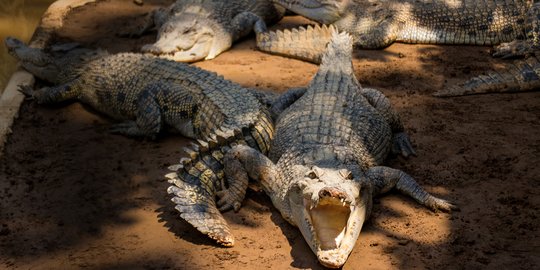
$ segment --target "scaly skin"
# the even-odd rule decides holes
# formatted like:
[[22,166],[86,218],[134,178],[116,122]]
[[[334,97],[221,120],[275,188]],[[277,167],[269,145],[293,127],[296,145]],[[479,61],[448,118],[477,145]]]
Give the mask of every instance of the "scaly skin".
[[284,13],[285,9],[263,0],[186,0],[176,2],[167,8],[156,9],[144,18],[141,28],[124,34],[140,35],[154,27],[158,29],[157,41],[153,44],[149,44],[142,47],[142,51],[175,61],[186,62],[213,59],[222,52],[230,48],[233,42],[250,33],[257,22],[272,24],[280,20]]
[[[224,171],[225,156],[229,152],[232,146],[241,145],[253,149],[262,155],[267,154],[274,132],[274,128],[270,114],[266,111],[261,111],[254,123],[241,129],[221,128],[203,140],[198,140],[198,144],[194,144],[188,148],[184,149],[188,156],[187,158],[182,158],[178,164],[170,167],[173,172],[166,175],[172,185],[167,189],[168,193],[173,195],[172,201],[182,217],[200,231],[224,246],[229,247],[235,245],[235,238],[220,212],[232,209],[238,211],[246,193],[247,183],[229,178],[225,184]],[[218,196],[219,200],[214,199]]]
[[[293,104],[282,111],[276,123],[276,133],[268,159],[257,151],[243,145],[233,146],[224,158],[226,176],[236,182],[247,182],[248,177],[258,180],[284,218],[299,228],[306,241],[321,263],[326,267],[339,268],[345,263],[357,240],[363,223],[371,213],[372,197],[394,188],[410,196],[430,209],[448,211],[456,207],[444,200],[432,196],[416,183],[413,178],[401,171],[380,165],[391,149],[407,157],[414,152],[397,114],[390,106],[388,99],[380,91],[361,87],[354,75],[352,64],[352,38],[347,34],[334,34],[323,57],[320,69],[301,97],[294,101],[294,97],[300,96],[297,90],[282,101]],[[285,106],[278,102],[278,112]]]
[[[71,99],[77,99],[114,118],[132,120],[115,126],[112,131],[133,136],[154,136],[166,124],[176,129],[186,136],[199,139],[199,146],[185,149],[189,157],[182,159],[180,165],[171,166],[177,173],[167,175],[174,184],[168,191],[175,194],[174,201],[183,218],[203,233],[225,246],[232,246],[235,240],[219,210],[238,209],[244,194],[232,193],[224,190],[222,158],[229,143],[248,145],[264,153],[268,152],[273,133],[273,124],[268,109],[262,102],[270,103],[272,98],[253,89],[247,89],[216,74],[190,65],[139,54],[126,53],[111,55],[86,49],[74,49],[58,54],[49,54],[41,50],[28,47],[18,40],[7,37],[6,44],[9,52],[20,60],[23,67],[42,79],[59,84],[53,87],[48,87],[35,91],[27,87],[22,89],[39,103],[53,103]],[[229,182],[229,189],[242,189],[235,182]],[[219,201],[215,201],[216,194],[222,197]]]
[[[400,1],[392,0],[388,1],[350,0],[343,1],[329,0],[272,0],[299,14],[319,22],[331,25],[326,28],[317,27],[308,29],[290,30],[272,32],[260,31],[257,36],[258,46],[261,50],[276,54],[288,56],[319,63],[325,45],[331,38],[329,28],[334,27],[340,31],[349,32],[353,37],[355,47],[366,49],[377,49],[386,47],[395,42],[433,44],[490,45],[496,45],[494,56],[504,58],[528,56],[534,53],[539,48],[540,18],[540,4],[530,0],[501,0],[479,1],[470,0],[458,1],[435,0],[421,1],[412,0]],[[511,91],[525,91],[538,89],[536,81],[521,80],[520,86],[505,88],[506,84],[515,85],[516,74],[508,73],[496,75],[500,78],[507,78],[511,81],[501,81],[496,84],[492,81],[482,83],[486,78],[476,78],[461,85],[438,91],[435,96],[450,96]],[[515,69],[512,65],[509,69]]]
[[131,136],[147,136],[152,137],[158,134],[164,126],[169,126],[189,138],[205,138],[217,128],[241,128],[253,123],[263,106],[256,97],[262,94],[242,87],[216,74],[185,64],[140,54],[124,53],[110,55],[105,52],[98,52],[86,49],[75,49],[63,54],[49,54],[41,50],[28,47],[20,41],[12,38],[6,38],[6,45],[9,52],[21,61],[23,67],[42,79],[55,83],[56,86],[43,88],[35,91],[26,87],[22,87],[26,93],[39,103],[55,103],[72,99],[78,100],[115,119],[128,121],[114,126],[112,131]]
[[502,43],[531,38],[531,42],[538,42],[538,32],[530,33],[537,24],[536,12],[530,12],[535,4],[530,0],[502,0],[480,1],[469,0],[459,1],[434,0],[420,1],[413,0],[397,1],[392,0],[388,1],[349,0],[345,1],[327,0],[272,0],[301,15],[322,23],[334,25],[338,30],[350,33],[353,37],[355,47],[370,49],[376,49],[383,48],[395,42],[435,44],[497,45]]

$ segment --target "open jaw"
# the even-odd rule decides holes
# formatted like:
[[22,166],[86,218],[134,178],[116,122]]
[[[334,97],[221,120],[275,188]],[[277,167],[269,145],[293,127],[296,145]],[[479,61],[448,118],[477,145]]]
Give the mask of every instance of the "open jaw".
[[334,22],[340,18],[341,11],[347,6],[349,0],[272,0],[272,2],[279,4],[288,9],[300,15],[304,16],[308,18],[324,24],[329,24]]
[[297,224],[306,240],[322,265],[331,268],[339,268],[345,263],[356,242],[366,216],[366,209],[365,204],[358,204],[346,199],[335,197],[325,197],[318,200],[313,200],[310,198],[304,198],[304,206],[301,224]]

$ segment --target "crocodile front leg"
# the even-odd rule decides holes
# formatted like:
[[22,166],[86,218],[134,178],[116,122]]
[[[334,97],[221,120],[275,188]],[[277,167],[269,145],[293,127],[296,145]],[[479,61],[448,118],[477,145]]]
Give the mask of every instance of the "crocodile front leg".
[[433,210],[438,210],[449,211],[457,209],[457,206],[443,199],[438,198],[430,194],[426,191],[409,175],[399,170],[381,166],[377,166],[369,169],[366,174],[368,178],[372,181],[374,190],[374,196],[388,191],[394,187],[401,192],[411,197],[421,204]]
[[277,175],[277,169],[274,163],[260,152],[246,145],[236,145],[224,155],[224,171],[229,187],[217,193],[220,198],[218,204],[221,212],[233,208],[236,212],[239,208],[244,198],[248,183],[249,178],[256,180],[262,185],[264,190],[270,197],[277,192],[277,188],[275,179]]
[[189,92],[179,88],[179,86],[162,83],[155,83],[147,85],[137,98],[136,116],[136,120],[113,125],[110,132],[131,136],[155,137],[160,131],[165,124],[174,128],[184,136],[191,138],[196,137],[191,120],[197,110],[197,105]]

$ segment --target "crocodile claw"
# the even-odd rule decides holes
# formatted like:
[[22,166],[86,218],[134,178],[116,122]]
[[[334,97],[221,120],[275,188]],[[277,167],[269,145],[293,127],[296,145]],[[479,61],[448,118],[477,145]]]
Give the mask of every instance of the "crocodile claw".
[[217,202],[220,211],[223,212],[232,209],[236,212],[238,212],[241,206],[241,202],[243,198],[240,199],[234,192],[229,189],[224,189],[226,190],[219,191],[215,194],[220,198]]
[[17,89],[20,92],[25,95],[25,99],[29,100],[33,100],[34,99],[33,96],[34,90],[32,86],[28,85],[19,85]]
[[499,45],[494,47],[494,51],[492,55],[494,57],[499,57],[503,59],[522,57],[526,56],[533,53],[534,49],[530,42],[525,40],[515,40],[511,42],[502,43]]
[[416,153],[411,143],[408,135],[404,132],[401,132],[394,135],[394,140],[392,150],[392,152],[396,154],[400,154],[405,157],[412,155],[416,156]]
[[438,198],[434,196],[431,196],[431,198],[429,198],[425,204],[429,208],[434,211],[440,211],[449,212],[457,210],[459,210],[458,206],[446,200]]

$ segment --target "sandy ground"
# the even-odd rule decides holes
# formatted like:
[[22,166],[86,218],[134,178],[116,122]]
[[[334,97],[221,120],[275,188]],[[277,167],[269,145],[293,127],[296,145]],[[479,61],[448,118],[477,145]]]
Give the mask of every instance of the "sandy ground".
[[[321,268],[297,229],[288,224],[273,207],[269,199],[263,192],[250,191],[240,213],[226,212],[225,216],[238,240],[234,248],[221,248],[180,219],[166,193],[165,168],[182,157],[181,147],[187,143],[186,139],[169,135],[155,141],[137,140],[107,133],[110,120],[77,103],[45,108],[31,102],[25,102],[0,161],[0,268],[37,269],[256,269]],[[406,197],[394,192],[376,199],[371,219],[367,222],[344,269],[536,269],[540,268],[540,234],[538,230],[540,197],[539,181],[540,169],[540,93],[504,94],[441,99],[430,97],[435,90],[496,68],[504,68],[505,61],[491,58],[487,47],[415,45],[396,44],[384,50],[355,52],[355,71],[361,84],[382,90],[400,113],[419,155],[409,159],[390,158],[386,165],[406,171],[432,192],[457,203],[462,211],[450,213],[433,213]],[[262,88],[280,92],[290,87],[305,86],[317,70],[316,65],[257,52],[252,35],[212,61],[197,63],[200,67],[217,72],[245,86]],[[129,1],[112,0],[75,11],[61,34],[64,38],[115,51],[132,51],[155,38],[151,34],[138,39],[119,38],[114,35],[117,29],[135,22],[136,16],[151,8],[153,3],[163,4],[170,1],[147,1],[144,7],[135,6]],[[292,17],[285,25],[293,25],[302,21]]]

